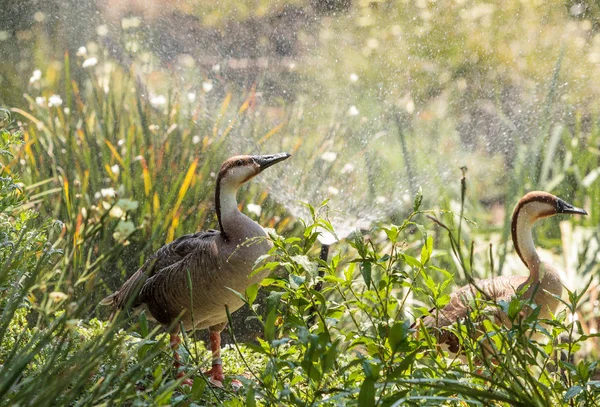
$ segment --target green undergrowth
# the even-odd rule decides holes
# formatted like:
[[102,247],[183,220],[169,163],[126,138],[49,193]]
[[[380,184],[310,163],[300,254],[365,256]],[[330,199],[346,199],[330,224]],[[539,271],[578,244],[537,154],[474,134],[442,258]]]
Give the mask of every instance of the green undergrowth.
[[[568,293],[562,310],[550,321],[538,321],[536,307],[517,299],[495,305],[479,297],[470,316],[452,328],[466,351],[466,361],[450,359],[437,344],[436,332],[410,326],[415,316],[436,312],[448,302],[455,271],[442,268],[443,258],[454,255],[463,274],[471,276],[473,260],[460,235],[463,219],[448,211],[423,211],[421,194],[416,196],[411,213],[399,224],[382,224],[366,232],[356,232],[348,240],[349,246],[334,247],[329,261],[318,258],[319,234],[336,232],[327,218],[328,206],[308,207],[312,217],[298,227],[299,234],[286,238],[272,231],[273,250],[256,264],[273,272],[262,284],[267,291],[267,314],[257,312],[251,317],[259,321],[263,331],[257,340],[240,344],[232,331],[233,343],[224,349],[225,389],[211,388],[200,371],[208,368],[210,356],[202,343],[185,334],[180,352],[187,377],[193,378],[193,386],[184,388],[176,378],[166,333],[149,323],[144,314],[117,313],[110,322],[90,318],[94,297],[85,289],[76,297],[60,290],[66,286],[63,277],[65,226],[28,209],[27,187],[4,168],[0,186],[0,258],[3,264],[0,280],[0,397],[6,405],[67,406],[101,405],[246,406],[398,406],[413,405],[588,406],[600,403],[600,383],[592,378],[597,366],[580,349],[594,338],[584,334],[580,322],[569,317],[579,308],[586,290]],[[21,142],[20,132],[3,128],[1,152],[10,159],[13,146]],[[239,295],[255,310],[258,285]],[[512,321],[512,327],[499,326],[493,316],[502,311]],[[244,386],[233,391],[231,378],[241,381]],[[519,312],[529,307],[534,310],[527,315]],[[434,240],[434,229],[442,230]]]

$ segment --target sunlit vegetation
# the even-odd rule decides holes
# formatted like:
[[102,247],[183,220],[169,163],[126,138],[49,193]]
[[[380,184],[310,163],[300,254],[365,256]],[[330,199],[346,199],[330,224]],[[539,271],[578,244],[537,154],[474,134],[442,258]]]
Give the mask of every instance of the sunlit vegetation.
[[[0,400],[8,405],[346,406],[463,405],[543,406],[554,405],[584,406],[600,404],[598,372],[598,259],[600,210],[600,131],[598,116],[600,45],[597,29],[600,10],[596,2],[358,1],[334,10],[319,9],[313,1],[164,2],[164,6],[121,15],[118,7],[82,22],[81,39],[67,34],[69,21],[47,17],[66,10],[26,3],[35,17],[25,23],[0,19],[0,108],[0,210]],[[224,159],[234,154],[270,153],[288,150],[293,156],[241,190],[238,198],[243,211],[269,230],[274,244],[267,266],[274,272],[261,285],[241,294],[249,306],[231,316],[228,344],[224,350],[225,390],[210,387],[201,373],[209,367],[210,356],[199,336],[185,335],[181,351],[193,387],[182,386],[174,371],[167,336],[143,315],[120,313],[110,322],[109,310],[96,306],[159,247],[182,234],[216,227],[213,203],[215,173]],[[563,281],[568,289],[556,318],[543,322],[519,313],[525,301],[491,304],[481,297],[471,315],[454,328],[466,351],[466,361],[448,358],[429,331],[410,327],[415,318],[445,306],[453,289],[474,277],[526,272],[510,241],[510,212],[525,190],[546,190],[587,209],[589,217],[547,220],[534,233],[545,254],[564,270]],[[208,31],[193,31],[203,40],[185,50],[157,46],[166,23],[158,24],[172,6]],[[299,22],[284,45],[265,34],[288,14]],[[496,325],[489,309],[502,309],[514,323],[511,328]],[[233,26],[258,35],[251,48],[238,42]],[[319,258],[320,240],[332,243],[328,261]],[[238,378],[244,386],[235,392],[229,379]],[[247,320],[258,326],[258,333],[244,330]],[[485,324],[485,336],[473,323]]]

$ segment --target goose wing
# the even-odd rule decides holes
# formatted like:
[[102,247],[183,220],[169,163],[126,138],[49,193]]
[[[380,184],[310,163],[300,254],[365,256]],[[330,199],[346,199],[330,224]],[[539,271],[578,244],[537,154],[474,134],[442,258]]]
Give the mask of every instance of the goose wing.
[[489,299],[495,301],[509,300],[515,294],[518,287],[525,282],[526,277],[522,276],[502,276],[492,279],[480,280],[476,282],[477,288],[472,285],[468,285],[460,289],[451,295],[450,301],[445,307],[438,311],[433,308],[430,310],[430,314],[422,319],[423,325],[427,327],[434,327],[439,328],[437,335],[439,344],[446,344],[451,352],[455,353],[459,351],[459,340],[452,332],[444,328],[449,326],[461,319],[466,317],[473,309],[471,304],[477,293],[480,292]]
[[174,266],[193,253],[205,251],[215,240],[220,233],[213,229],[196,233],[184,235],[157,250],[122,286],[119,290],[102,300],[100,304],[107,305],[112,305],[118,308],[123,308],[128,305],[136,307],[143,303],[140,296],[141,292],[148,283],[152,283],[160,275],[167,272]]

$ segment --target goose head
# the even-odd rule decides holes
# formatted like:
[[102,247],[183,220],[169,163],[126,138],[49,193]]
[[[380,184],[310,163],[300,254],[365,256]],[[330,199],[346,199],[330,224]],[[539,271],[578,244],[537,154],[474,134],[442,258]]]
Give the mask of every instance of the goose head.
[[290,153],[280,153],[268,155],[241,155],[232,157],[226,160],[221,167],[218,178],[223,186],[237,188],[259,174],[267,168],[290,157]]
[[513,213],[511,229],[513,242],[517,252],[525,264],[529,267],[535,262],[539,261],[534,247],[531,231],[534,223],[541,219],[561,214],[573,214],[588,215],[584,209],[578,208],[549,193],[540,191],[534,191],[524,195],[517,204]]
[[578,208],[549,193],[541,191],[534,191],[525,195],[518,203],[513,213],[513,221],[523,219],[530,225],[541,219],[560,214],[575,214],[588,215],[584,209]]

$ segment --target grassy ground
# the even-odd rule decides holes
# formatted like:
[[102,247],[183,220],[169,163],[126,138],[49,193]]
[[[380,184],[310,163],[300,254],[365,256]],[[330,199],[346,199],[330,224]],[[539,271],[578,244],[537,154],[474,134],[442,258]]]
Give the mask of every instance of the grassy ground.
[[[594,405],[599,399],[595,373],[597,273],[600,132],[597,117],[597,5],[591,3],[578,15],[570,4],[506,1],[496,5],[477,2],[357,2],[348,13],[320,14],[302,2],[247,2],[248,7],[213,9],[211,4],[183,10],[220,35],[216,52],[169,59],[152,47],[152,31],[131,16],[101,29],[92,26],[75,49],[63,24],[44,19],[5,31],[6,59],[0,63],[0,101],[19,123],[3,120],[1,225],[0,316],[0,397],[17,404],[44,405],[362,405]],[[212,204],[216,170],[229,154],[289,151],[294,156],[240,191],[240,207],[262,225],[275,229],[275,274],[266,281],[268,312],[258,313],[260,339],[242,345],[244,332],[230,332],[237,340],[225,351],[226,373],[240,376],[245,386],[238,392],[211,389],[197,372],[208,366],[203,345],[188,337],[183,357],[195,383],[192,389],[181,388],[174,378],[166,337],[140,317],[124,315],[106,323],[107,312],[94,306],[159,247],[179,235],[216,226]],[[564,269],[566,286],[576,293],[564,298],[566,310],[543,328],[531,317],[506,330],[487,320],[496,352],[493,365],[483,353],[469,318],[457,330],[471,354],[467,365],[444,358],[427,332],[409,333],[409,320],[433,306],[443,306],[452,287],[470,276],[524,271],[511,248],[508,223],[512,207],[525,190],[544,189],[588,210],[589,218],[546,222],[537,229],[538,240]],[[276,14],[293,6],[305,11],[294,18],[311,22],[293,29],[291,55],[281,56],[274,40],[255,27],[277,23]],[[342,241],[333,245],[330,264],[319,263],[316,231],[333,227]],[[227,28],[233,24],[257,34],[251,56]],[[453,250],[447,233],[425,218],[424,208],[432,211],[450,226],[461,247]],[[263,57],[270,60],[270,69],[245,70],[230,62]],[[466,198],[461,202],[461,165],[468,166]],[[323,293],[315,292],[318,265],[325,268]],[[319,203],[330,200],[315,216],[300,202]],[[528,341],[531,330],[542,330],[543,343]],[[158,26],[162,12],[145,20],[150,28]],[[462,222],[453,214],[463,212],[476,223]],[[315,324],[308,324],[313,306],[319,311]],[[424,191],[421,205],[412,203],[420,188]],[[523,305],[516,300],[506,306],[509,313]],[[248,208],[260,204],[261,212]]]

